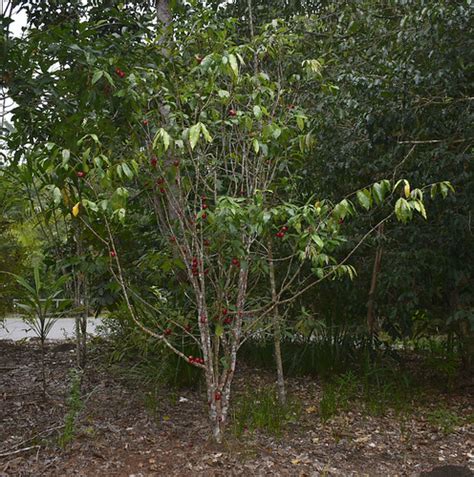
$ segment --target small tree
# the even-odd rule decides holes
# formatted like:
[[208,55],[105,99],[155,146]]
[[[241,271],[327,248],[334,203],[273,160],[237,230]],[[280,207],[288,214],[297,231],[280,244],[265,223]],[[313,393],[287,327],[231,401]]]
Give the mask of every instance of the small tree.
[[23,292],[22,300],[15,304],[24,311],[23,318],[28,324],[39,339],[41,348],[41,364],[42,386],[43,394],[46,395],[47,386],[45,360],[45,342],[50,331],[56,321],[61,316],[61,311],[67,304],[67,300],[62,300],[60,305],[56,304],[55,300],[61,295],[66,278],[63,277],[58,280],[54,281],[50,287],[45,287],[40,277],[39,267],[35,266],[33,270],[34,283],[31,286],[26,279],[17,275],[13,275]]

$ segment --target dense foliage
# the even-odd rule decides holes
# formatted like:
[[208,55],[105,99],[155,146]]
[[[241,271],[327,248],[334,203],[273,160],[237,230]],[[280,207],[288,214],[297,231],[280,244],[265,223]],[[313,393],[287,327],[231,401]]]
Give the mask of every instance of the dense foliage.
[[[280,398],[284,399],[282,340],[291,348],[322,344],[318,359],[330,358],[330,369],[343,370],[350,361],[340,350],[376,350],[396,339],[435,336],[461,352],[468,366],[473,344],[472,149],[469,27],[472,13],[469,2],[265,2],[192,2],[123,3],[18,1],[14,4],[28,13],[28,28],[20,38],[3,31],[2,48],[6,52],[1,87],[16,104],[4,138],[7,155],[2,167],[5,195],[21,203],[20,209],[4,208],[1,235],[11,234],[11,223],[22,224],[32,217],[45,273],[73,276],[65,291],[84,316],[104,308],[123,318],[112,325],[122,337],[142,336],[134,353],[151,340],[178,356],[185,364],[204,371],[214,435],[219,441],[228,413],[231,385],[240,346],[265,348],[270,335],[277,363]],[[1,268],[19,273],[23,259],[15,271],[6,259]],[[306,351],[287,351],[306,361]]]

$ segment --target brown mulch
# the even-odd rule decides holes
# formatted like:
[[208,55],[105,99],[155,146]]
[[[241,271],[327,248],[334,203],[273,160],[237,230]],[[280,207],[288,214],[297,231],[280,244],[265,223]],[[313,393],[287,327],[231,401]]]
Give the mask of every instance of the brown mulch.
[[[42,397],[38,345],[0,341],[0,476],[181,476],[225,476],[232,475],[255,476],[417,476],[423,471],[450,464],[474,468],[474,428],[471,420],[474,404],[469,388],[447,395],[433,395],[431,400],[408,414],[398,415],[390,410],[382,416],[374,417],[355,408],[323,423],[317,411],[322,387],[312,378],[289,379],[288,388],[301,404],[301,413],[297,423],[289,425],[280,437],[247,432],[238,438],[229,432],[225,443],[219,447],[210,441],[204,398],[198,391],[160,391],[152,413],[143,391],[122,381],[92,360],[84,381],[84,405],[77,423],[75,439],[64,449],[59,448],[58,441],[67,411],[67,398],[70,387],[69,369],[74,366],[74,350],[67,344],[49,344],[48,349],[48,397]],[[446,434],[426,418],[427,412],[441,407],[462,417],[462,423]],[[242,368],[234,384],[237,390],[272,382],[273,376],[268,373]]]

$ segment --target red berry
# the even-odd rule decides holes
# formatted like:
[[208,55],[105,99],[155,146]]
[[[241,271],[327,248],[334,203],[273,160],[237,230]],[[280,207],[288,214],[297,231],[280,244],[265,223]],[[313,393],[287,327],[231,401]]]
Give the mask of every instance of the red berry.
[[198,261],[197,257],[193,257],[192,259],[192,263],[195,264],[199,263],[198,262]]
[[208,246],[210,245],[210,241],[207,239],[206,238],[203,242],[204,246]]
[[221,393],[218,391],[216,391],[214,397],[216,401],[220,401],[221,399]]
[[229,116],[234,117],[238,114],[237,113],[234,109],[230,109],[228,112]]
[[232,319],[229,317],[228,317],[224,319],[223,322],[224,324],[229,325],[232,323]]
[[233,258],[232,261],[232,265],[236,266],[240,265],[240,261],[236,258]]
[[207,322],[207,318],[206,315],[202,314],[204,315],[201,315],[200,319],[201,323],[205,324]]
[[194,358],[191,354],[188,358],[189,363],[190,362],[193,362],[194,360]]
[[203,204],[202,206],[202,210],[203,208],[204,210],[208,208],[208,205],[207,204]]
[[202,195],[201,198],[202,202],[205,202],[207,199],[208,198],[204,195]]
[[222,314],[225,315],[227,315],[228,311],[226,308],[223,308],[222,310]]
[[142,121],[142,123],[145,127],[146,126],[149,124],[149,120],[145,119]]
[[164,184],[165,181],[164,178],[158,178],[157,180],[157,184],[160,185]]
[[286,232],[288,231],[288,226],[283,226],[281,229],[281,231]]
[[161,188],[159,189],[160,193],[164,194],[166,192],[165,188]]
[[121,69],[117,67],[116,69],[115,67],[115,71],[117,75],[120,75],[121,71]]
[[205,220],[207,218],[207,214],[204,212],[201,216],[201,218]]
[[150,160],[150,164],[152,167],[156,167],[157,165],[158,160],[156,159],[158,158],[154,157]]
[[167,336],[171,335],[172,331],[170,328],[166,328],[164,331],[164,334]]
[[79,171],[76,173],[77,177],[81,178],[85,177],[85,172],[81,171]]
[[281,232],[276,233],[276,235],[278,238],[282,238],[284,237],[284,233],[280,231]]
[[110,250],[110,256],[112,257],[116,257],[116,253],[113,249],[111,252]]

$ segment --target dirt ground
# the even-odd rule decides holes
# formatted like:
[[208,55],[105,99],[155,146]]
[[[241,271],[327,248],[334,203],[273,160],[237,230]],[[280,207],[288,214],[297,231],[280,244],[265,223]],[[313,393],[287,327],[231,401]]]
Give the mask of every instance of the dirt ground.
[[[227,440],[222,446],[216,446],[209,439],[205,400],[197,391],[162,392],[156,404],[156,411],[151,413],[142,392],[117,379],[103,368],[91,362],[84,383],[84,405],[77,423],[75,439],[63,450],[58,445],[58,437],[63,429],[70,386],[69,370],[74,364],[74,353],[70,345],[54,343],[48,346],[48,398],[42,397],[39,361],[40,355],[37,345],[0,341],[0,476],[181,476],[365,476],[416,476],[435,467],[451,464],[474,468],[474,430],[471,418],[448,433],[442,432],[426,419],[426,407],[444,405],[460,416],[472,415],[474,405],[471,386],[449,396],[435,395],[431,403],[423,403],[423,409],[401,418],[390,412],[380,417],[372,417],[354,410],[323,423],[318,414],[318,405],[321,394],[320,384],[312,379],[290,379],[287,386],[303,405],[299,422],[288,427],[280,437],[248,432],[238,438],[229,433]],[[270,374],[241,369],[235,383],[236,390],[252,384],[252,380],[273,382]]]

